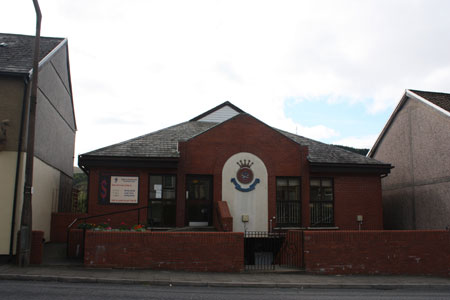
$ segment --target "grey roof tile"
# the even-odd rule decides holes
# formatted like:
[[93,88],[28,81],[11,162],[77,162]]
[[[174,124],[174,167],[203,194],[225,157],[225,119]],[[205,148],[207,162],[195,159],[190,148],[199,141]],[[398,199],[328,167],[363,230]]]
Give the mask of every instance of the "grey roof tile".
[[297,135],[276,129],[281,133],[295,142],[303,146],[308,146],[309,150],[308,160],[313,163],[341,164],[366,164],[368,165],[385,164],[385,163],[379,161],[353,152],[351,152],[336,146],[323,143],[310,139]]
[[[120,143],[106,147],[83,154],[83,156],[97,156],[130,157],[153,158],[175,158],[180,156],[177,151],[178,141],[187,140],[210,129],[220,123],[207,122],[189,121],[176,125]],[[326,144],[293,134],[281,130],[275,129],[282,134],[300,145],[309,147],[309,152],[308,161],[315,163],[360,164],[369,164],[374,165],[382,163],[374,159],[363,156],[340,148],[335,146]]]
[[[34,36],[0,33],[0,72],[13,73],[20,73],[27,74],[32,69],[33,63]],[[59,38],[41,37],[40,42],[40,61],[46,56],[65,39]]]
[[82,155],[101,156],[134,157],[174,158],[179,156],[177,149],[178,145],[178,141],[186,140],[206,131],[211,128],[217,125],[219,123],[207,122],[185,122],[180,124],[176,125],[154,132],[138,137],[116,144],[99,149],[84,154]]

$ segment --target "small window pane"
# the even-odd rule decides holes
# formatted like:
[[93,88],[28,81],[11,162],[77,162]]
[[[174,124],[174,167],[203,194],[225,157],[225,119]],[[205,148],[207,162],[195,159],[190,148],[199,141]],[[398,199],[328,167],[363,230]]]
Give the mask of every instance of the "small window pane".
[[313,187],[313,186],[315,187],[319,187],[320,185],[320,179],[310,179],[310,186]]
[[322,187],[332,187],[332,180],[330,179],[322,179]]
[[298,178],[290,178],[288,181],[289,186],[298,186],[300,185],[299,180]]
[[332,201],[333,199],[333,189],[330,187],[325,187],[327,188],[323,188],[323,201]]
[[162,220],[162,212],[163,210],[162,201],[152,201],[151,205],[150,214],[150,218],[153,225],[160,225]]
[[289,200],[294,201],[298,201],[300,197],[300,190],[299,186],[289,186]]
[[164,187],[167,188],[175,188],[175,176],[171,175],[169,176],[164,176]]
[[163,198],[166,199],[175,199],[175,190],[171,189],[164,189],[163,192]]
[[287,201],[288,199],[288,187],[286,186],[280,186],[282,187],[277,187],[277,200],[280,201]]
[[277,181],[277,186],[281,187],[283,186],[287,186],[288,184],[288,180],[283,178],[278,178]]
[[320,187],[316,186],[311,186],[310,190],[310,194],[311,202],[321,201],[320,200]]
[[160,186],[162,189],[162,176],[156,176],[152,175],[151,177],[150,175],[150,187],[149,192],[150,190],[150,196],[149,194],[150,199],[154,199],[158,197],[156,197],[156,192],[155,187],[157,190]]

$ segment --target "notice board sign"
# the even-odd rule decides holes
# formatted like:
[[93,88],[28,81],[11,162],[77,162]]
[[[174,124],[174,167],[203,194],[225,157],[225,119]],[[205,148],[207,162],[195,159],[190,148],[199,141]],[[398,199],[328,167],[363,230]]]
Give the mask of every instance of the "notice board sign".
[[138,185],[139,179],[138,177],[124,176],[111,176],[110,202],[116,204],[116,203],[137,204],[138,202]]
[[99,179],[99,204],[138,204],[138,200],[139,176],[122,176],[107,174],[102,174]]

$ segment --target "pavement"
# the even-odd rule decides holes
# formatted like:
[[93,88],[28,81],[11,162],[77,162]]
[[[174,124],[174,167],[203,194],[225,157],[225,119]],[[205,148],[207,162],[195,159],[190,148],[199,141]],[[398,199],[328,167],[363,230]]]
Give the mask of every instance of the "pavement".
[[235,273],[189,272],[140,269],[105,269],[84,267],[81,260],[69,260],[64,257],[65,252],[61,245],[48,245],[44,251],[43,264],[21,268],[14,264],[6,264],[0,265],[0,280],[56,281],[61,282],[137,284],[176,286],[231,287],[288,288],[330,288],[367,289],[441,289],[450,290],[450,278],[428,276],[358,275],[345,276],[308,274],[294,269],[279,269],[264,272],[258,271]]

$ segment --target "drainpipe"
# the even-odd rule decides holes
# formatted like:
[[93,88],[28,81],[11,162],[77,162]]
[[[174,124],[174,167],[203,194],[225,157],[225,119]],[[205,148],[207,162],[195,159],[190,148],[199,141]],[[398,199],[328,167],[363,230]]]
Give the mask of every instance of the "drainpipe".
[[15,232],[15,222],[17,201],[18,193],[17,194],[18,189],[18,185],[21,160],[21,155],[23,139],[23,133],[26,108],[26,102],[28,94],[29,77],[24,77],[24,86],[22,106],[21,120],[19,132],[18,147],[17,152],[16,171],[15,178],[14,193],[12,213],[12,217],[10,238],[9,261],[12,262],[13,251],[13,247]]
[[39,67],[40,32],[42,15],[39,7],[38,0],[33,0],[36,13],[36,29],[34,55],[31,91],[28,126],[27,149],[25,176],[24,196],[22,209],[21,228],[20,226],[19,253],[18,262],[20,267],[25,267],[29,265],[30,261],[31,235],[32,235],[32,195],[33,189],[32,185],[33,181],[34,145],[35,139],[35,123],[37,99],[37,90]]

